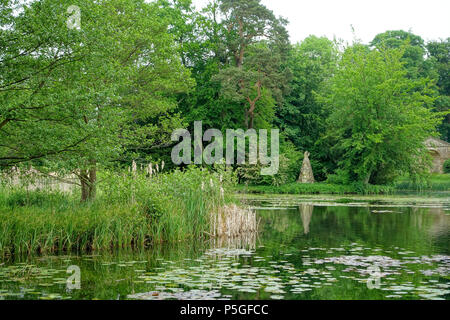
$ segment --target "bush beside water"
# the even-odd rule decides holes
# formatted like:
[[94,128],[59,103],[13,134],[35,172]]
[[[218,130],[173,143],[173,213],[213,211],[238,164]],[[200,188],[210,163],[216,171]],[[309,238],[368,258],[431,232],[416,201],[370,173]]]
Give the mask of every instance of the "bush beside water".
[[447,159],[444,163],[444,173],[446,174],[450,174],[450,158],[448,161]]

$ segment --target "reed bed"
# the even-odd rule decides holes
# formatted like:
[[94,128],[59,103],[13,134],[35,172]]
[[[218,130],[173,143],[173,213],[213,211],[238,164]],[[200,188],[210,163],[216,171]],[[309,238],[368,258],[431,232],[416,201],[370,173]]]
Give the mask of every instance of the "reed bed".
[[0,186],[0,254],[14,254],[79,250],[96,250],[116,248],[142,248],[154,243],[169,242],[174,243],[189,239],[207,239],[211,233],[215,237],[224,235],[233,237],[246,232],[255,232],[257,228],[255,213],[247,209],[242,209],[233,203],[234,199],[230,191],[235,180],[233,173],[219,169],[214,172],[193,167],[181,172],[161,173],[148,167],[143,170],[134,170],[119,172],[101,172],[100,177],[102,183],[98,188],[98,197],[94,202],[80,203],[77,192],[68,193],[51,189],[31,189],[14,185]]
[[239,237],[245,234],[252,233],[257,233],[259,224],[255,211],[248,208],[244,208],[238,207],[235,203],[230,205],[226,205],[218,208],[218,211],[215,211],[210,214],[211,225],[210,234],[214,237]]
[[124,247],[143,246],[150,229],[145,217],[134,208],[114,207],[87,206],[79,207],[74,210],[56,211],[51,211],[44,209],[26,207],[7,212],[2,209],[0,213],[0,251],[4,254],[45,253],[75,250],[79,251],[105,249],[116,247]]

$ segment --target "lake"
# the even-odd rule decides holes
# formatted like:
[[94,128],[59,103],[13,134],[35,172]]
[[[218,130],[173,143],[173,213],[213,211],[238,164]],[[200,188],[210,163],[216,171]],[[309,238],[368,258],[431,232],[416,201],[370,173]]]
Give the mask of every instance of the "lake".
[[[235,239],[226,239],[155,246],[146,250],[121,250],[83,254],[70,254],[11,258],[0,262],[0,299],[254,299],[293,299],[297,300],[330,299],[450,299],[450,197],[354,197],[266,195],[262,196],[241,195],[242,201],[256,209],[260,225],[258,234],[251,234]],[[80,289],[67,287],[68,269],[71,265],[80,270]]]

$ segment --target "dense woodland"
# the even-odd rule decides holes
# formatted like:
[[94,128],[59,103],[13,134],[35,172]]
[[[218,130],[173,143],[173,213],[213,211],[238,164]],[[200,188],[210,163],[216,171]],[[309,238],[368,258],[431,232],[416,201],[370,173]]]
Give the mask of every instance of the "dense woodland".
[[[387,184],[404,175],[416,176],[426,172],[429,160],[423,141],[431,135],[450,141],[450,82],[449,74],[450,38],[426,42],[418,35],[402,30],[387,31],[378,35],[368,44],[355,40],[352,44],[313,35],[296,44],[290,43],[286,20],[276,16],[257,0],[213,0],[203,9],[194,8],[190,0],[162,0],[147,2],[140,0],[59,0],[28,1],[0,0],[0,167],[5,170],[15,166],[33,167],[43,172],[72,173],[78,175],[86,199],[95,197],[98,170],[129,167],[133,160],[139,165],[164,162],[168,170],[175,168],[169,158],[174,142],[170,140],[173,129],[184,128],[192,130],[194,121],[203,121],[203,129],[280,129],[281,139],[280,172],[274,176],[260,176],[256,166],[234,167],[242,183],[279,185],[295,181],[300,171],[303,152],[309,151],[316,180],[340,184]],[[80,28],[68,28],[67,20],[73,18],[67,8],[76,4],[81,10]]]

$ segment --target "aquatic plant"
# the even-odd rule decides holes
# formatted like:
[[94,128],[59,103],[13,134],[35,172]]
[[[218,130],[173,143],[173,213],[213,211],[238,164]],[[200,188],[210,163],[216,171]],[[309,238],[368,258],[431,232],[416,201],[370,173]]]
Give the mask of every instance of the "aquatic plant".
[[[0,188],[0,252],[8,254],[17,253],[48,252],[68,250],[94,250],[121,247],[143,247],[152,243],[167,242],[175,242],[188,239],[204,239],[209,237],[210,219],[214,213],[227,212],[227,209],[220,209],[233,201],[228,191],[234,180],[232,173],[219,167],[213,172],[207,170],[191,167],[182,172],[178,170],[170,173],[149,176],[145,171],[133,170],[133,172],[102,172],[100,177],[103,182],[99,187],[98,198],[90,203],[80,203],[76,194],[67,194],[49,190],[30,191],[10,186]],[[239,213],[236,208],[232,213]]]
[[250,233],[256,233],[258,229],[259,221],[256,216],[256,211],[246,208],[245,209],[234,205],[227,205],[219,207],[217,211],[210,212],[210,235],[214,237],[237,237],[243,234]]

